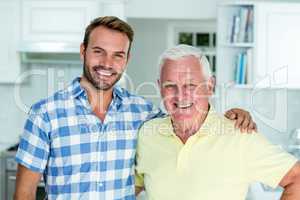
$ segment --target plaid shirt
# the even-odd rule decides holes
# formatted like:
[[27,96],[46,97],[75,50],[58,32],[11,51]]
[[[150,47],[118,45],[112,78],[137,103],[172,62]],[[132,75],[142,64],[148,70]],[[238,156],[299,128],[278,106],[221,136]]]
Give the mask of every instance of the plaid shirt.
[[48,199],[135,199],[134,190],[134,170],[133,168],[136,150],[137,134],[138,129],[144,121],[161,115],[161,112],[153,107],[153,104],[141,97],[130,94],[125,90],[116,86],[113,91],[113,99],[103,122],[94,114],[88,101],[86,92],[80,85],[80,78],[76,78],[68,88],[57,92],[52,96],[37,103],[32,106],[29,116],[25,124],[24,130],[16,157],[17,162],[33,171],[42,173],[46,184],[46,188]]

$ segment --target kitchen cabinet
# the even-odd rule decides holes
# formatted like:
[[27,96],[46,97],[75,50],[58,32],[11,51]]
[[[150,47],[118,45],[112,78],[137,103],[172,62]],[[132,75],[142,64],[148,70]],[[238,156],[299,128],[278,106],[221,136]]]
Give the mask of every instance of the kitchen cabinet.
[[[299,39],[300,31],[300,27],[298,26],[300,19],[300,3],[263,3],[257,5],[257,17],[259,20],[256,29],[260,31],[256,31],[257,44],[256,42],[257,50],[257,65],[263,69],[260,73],[264,76],[267,76],[271,86],[280,86],[282,85],[289,88],[300,88],[300,81],[299,77],[300,71],[299,65],[300,65],[299,55],[300,37]],[[265,68],[261,67],[265,65]]]
[[99,16],[112,15],[125,19],[124,8],[125,0],[42,0],[44,1],[36,0],[22,0],[22,27],[21,42],[19,50],[20,52],[25,53],[23,58],[27,58],[26,53],[72,53],[79,54],[79,46],[83,39],[86,26],[90,23],[90,21]]
[[56,43],[78,43],[78,48],[81,41],[83,40],[84,30],[86,26],[91,20],[97,16],[101,15],[100,8],[101,5],[95,0],[78,0],[74,1],[66,0],[46,0],[42,1],[38,0],[23,0],[22,3],[22,42],[29,43],[41,42]]
[[21,71],[20,62],[19,56],[17,52],[20,36],[20,0],[11,0],[9,1],[0,1],[0,25],[1,23],[0,39],[0,83],[14,83],[16,79],[19,75]]

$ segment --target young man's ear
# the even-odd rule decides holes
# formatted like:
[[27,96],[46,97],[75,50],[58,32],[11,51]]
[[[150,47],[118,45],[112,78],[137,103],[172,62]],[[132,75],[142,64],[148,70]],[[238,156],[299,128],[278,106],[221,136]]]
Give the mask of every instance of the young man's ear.
[[83,61],[84,60],[85,48],[84,44],[82,43],[81,42],[80,49],[80,59]]

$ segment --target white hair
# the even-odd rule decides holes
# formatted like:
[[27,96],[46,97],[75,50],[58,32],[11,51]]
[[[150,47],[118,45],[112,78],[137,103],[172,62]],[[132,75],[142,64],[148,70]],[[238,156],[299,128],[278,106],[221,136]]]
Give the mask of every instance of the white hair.
[[208,60],[205,55],[204,56],[200,49],[197,48],[189,45],[181,44],[176,46],[175,46],[168,49],[163,52],[159,59],[159,77],[160,77],[163,65],[167,59],[176,60],[177,60],[183,57],[189,56],[193,56],[197,58],[198,58],[201,67],[202,67],[205,78],[207,81],[212,75],[212,74]]

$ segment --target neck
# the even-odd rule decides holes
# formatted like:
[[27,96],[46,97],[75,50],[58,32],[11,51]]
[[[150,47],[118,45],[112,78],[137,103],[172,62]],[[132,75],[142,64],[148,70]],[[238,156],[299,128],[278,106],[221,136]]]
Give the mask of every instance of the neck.
[[199,117],[198,117],[187,122],[186,121],[182,121],[176,122],[176,120],[172,120],[172,123],[175,134],[179,137],[184,144],[185,144],[188,139],[193,135],[198,132],[204,123],[205,120],[208,114],[210,107],[209,105],[208,108],[206,111],[202,111],[202,112]]
[[92,85],[85,77],[82,77],[80,81],[80,85],[86,90],[88,96],[88,100],[91,106],[94,113],[103,121],[106,113],[112,100],[112,98],[113,88],[112,88],[108,90],[99,90]]

